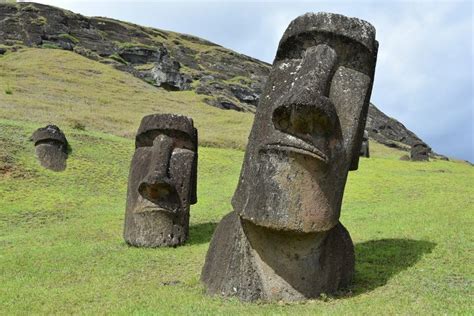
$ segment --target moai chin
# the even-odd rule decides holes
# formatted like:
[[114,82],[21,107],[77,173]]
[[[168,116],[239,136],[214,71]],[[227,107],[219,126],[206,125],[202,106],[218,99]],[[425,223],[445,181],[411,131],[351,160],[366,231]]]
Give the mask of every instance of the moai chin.
[[190,205],[197,202],[196,190],[197,178],[197,131],[194,127],[192,119],[184,116],[169,114],[146,115],[142,120],[136,136],[135,149],[131,164],[128,182],[128,187],[124,231],[124,239],[128,244],[139,247],[177,246],[182,244],[188,239]]
[[55,171],[62,171],[66,169],[66,160],[68,157],[68,143],[64,134],[57,125],[48,125],[47,126],[36,130],[33,134],[31,138],[34,142],[36,155],[41,165],[46,168]]
[[363,20],[327,13],[308,13],[292,21],[281,39],[272,69],[255,116],[238,185],[232,201],[233,211],[222,219],[213,236],[201,277],[209,294],[236,296],[243,300],[276,300],[291,301],[317,297],[322,293],[331,294],[348,285],[354,273],[354,247],[348,232],[339,221],[342,198],[348,171],[357,169],[360,149],[372,88],[378,44],[375,39],[375,28]]
[[368,132],[366,131],[364,131],[362,142],[359,155],[362,157],[370,158],[369,147],[369,139]]

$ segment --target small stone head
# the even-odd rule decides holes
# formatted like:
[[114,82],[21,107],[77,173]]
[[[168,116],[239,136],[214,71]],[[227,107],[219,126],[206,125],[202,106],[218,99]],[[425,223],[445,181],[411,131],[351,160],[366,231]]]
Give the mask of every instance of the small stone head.
[[319,13],[302,15],[291,23],[281,39],[272,70],[257,110],[247,149],[239,183],[232,202],[234,209],[242,219],[270,229],[309,233],[329,230],[338,223],[344,188],[349,170],[357,170],[359,153],[364,130],[373,81],[378,44],[375,39],[375,28],[365,21],[336,14]]
[[197,174],[197,131],[193,126],[193,120],[184,116],[169,114],[146,115],[142,120],[136,136],[134,153],[130,169],[128,187],[124,236],[125,240],[131,245],[144,247],[175,246],[184,243],[188,235],[190,205],[197,202],[196,192]]
[[35,147],[36,154],[41,165],[46,168],[55,171],[62,171],[66,169],[66,160],[68,156],[68,142],[63,132],[55,125],[47,125],[46,127],[40,128],[33,133],[32,137]]
[[414,143],[411,148],[410,155],[410,159],[413,161],[429,161],[429,155],[431,151],[431,149],[428,145],[423,142],[419,141]]
[[367,159],[370,155],[369,150],[369,138],[368,133],[365,129],[363,136],[362,142],[359,155],[361,157],[367,157]]

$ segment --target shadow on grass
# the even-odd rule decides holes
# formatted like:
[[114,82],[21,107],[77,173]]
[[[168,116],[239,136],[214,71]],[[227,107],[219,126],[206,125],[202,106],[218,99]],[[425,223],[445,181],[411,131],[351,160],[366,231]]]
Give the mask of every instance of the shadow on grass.
[[191,225],[189,229],[189,239],[187,243],[189,245],[193,245],[205,243],[210,242],[211,239],[215,229],[217,225],[218,224],[213,222],[210,222],[206,223],[202,223],[194,225]]
[[[422,240],[400,239],[380,239],[359,243],[355,245],[356,260],[356,271],[354,280],[351,287],[352,295],[357,295],[372,291],[377,288],[386,284],[392,277],[416,264],[424,254],[430,254],[437,244],[431,242]],[[195,245],[209,242],[218,223],[208,222],[190,226],[188,245]],[[346,294],[341,293],[344,297]]]
[[355,245],[356,259],[356,272],[352,287],[352,291],[356,295],[371,291],[378,287],[385,285],[390,278],[412,266],[425,254],[430,253],[437,244],[428,241],[404,239],[380,239],[359,243]]

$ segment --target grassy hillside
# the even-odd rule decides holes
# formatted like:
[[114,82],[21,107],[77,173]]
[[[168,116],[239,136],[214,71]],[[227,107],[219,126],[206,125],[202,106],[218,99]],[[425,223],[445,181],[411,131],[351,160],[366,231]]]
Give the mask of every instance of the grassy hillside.
[[[371,142],[372,159],[361,159],[359,170],[350,174],[344,200],[341,220],[351,233],[356,249],[356,277],[350,292],[339,298],[326,297],[297,304],[251,304],[204,295],[199,278],[210,238],[217,222],[231,209],[230,200],[236,185],[244,152],[230,147],[244,147],[252,116],[232,111],[215,110],[201,103],[199,97],[187,92],[161,92],[123,73],[63,51],[49,50],[28,50],[0,57],[0,315],[37,313],[136,314],[308,314],[473,314],[473,241],[474,207],[473,168],[467,164],[443,161],[416,163],[400,161],[401,152]],[[154,112],[171,112],[186,113],[194,117],[204,143],[215,147],[200,147],[198,202],[191,210],[190,240],[185,246],[177,248],[149,249],[130,248],[123,242],[122,235],[128,169],[133,149],[132,136],[142,115]],[[27,140],[36,128],[48,122],[54,122],[64,129],[72,148],[66,171],[57,173],[42,168],[35,159],[33,144]]]
[[203,103],[203,97],[191,91],[181,92],[170,92],[156,88],[124,72],[118,71],[109,66],[90,60],[71,52],[52,49],[25,49],[19,52],[8,54],[0,58],[0,118],[4,118],[33,121],[43,124],[52,122],[60,126],[82,128],[110,133],[118,136],[133,137],[143,116],[152,113],[178,113],[191,116],[200,132],[200,144],[218,147],[245,148],[249,131],[253,118],[253,114],[221,110]]

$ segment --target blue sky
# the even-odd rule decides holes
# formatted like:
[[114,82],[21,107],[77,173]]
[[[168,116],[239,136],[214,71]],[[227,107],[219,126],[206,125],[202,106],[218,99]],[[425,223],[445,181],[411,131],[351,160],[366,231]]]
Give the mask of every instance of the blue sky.
[[76,0],[38,0],[40,2],[68,9],[89,16],[107,16],[140,24],[199,36],[234,50],[271,63],[279,40],[290,21],[302,13],[323,11],[338,13],[365,19],[377,28],[377,38],[380,44],[372,101],[386,114],[399,120],[440,153],[453,157],[474,161],[473,125],[474,117],[473,92],[473,8],[471,1],[314,1],[224,1],[196,1],[186,0],[164,1],[98,1]]

